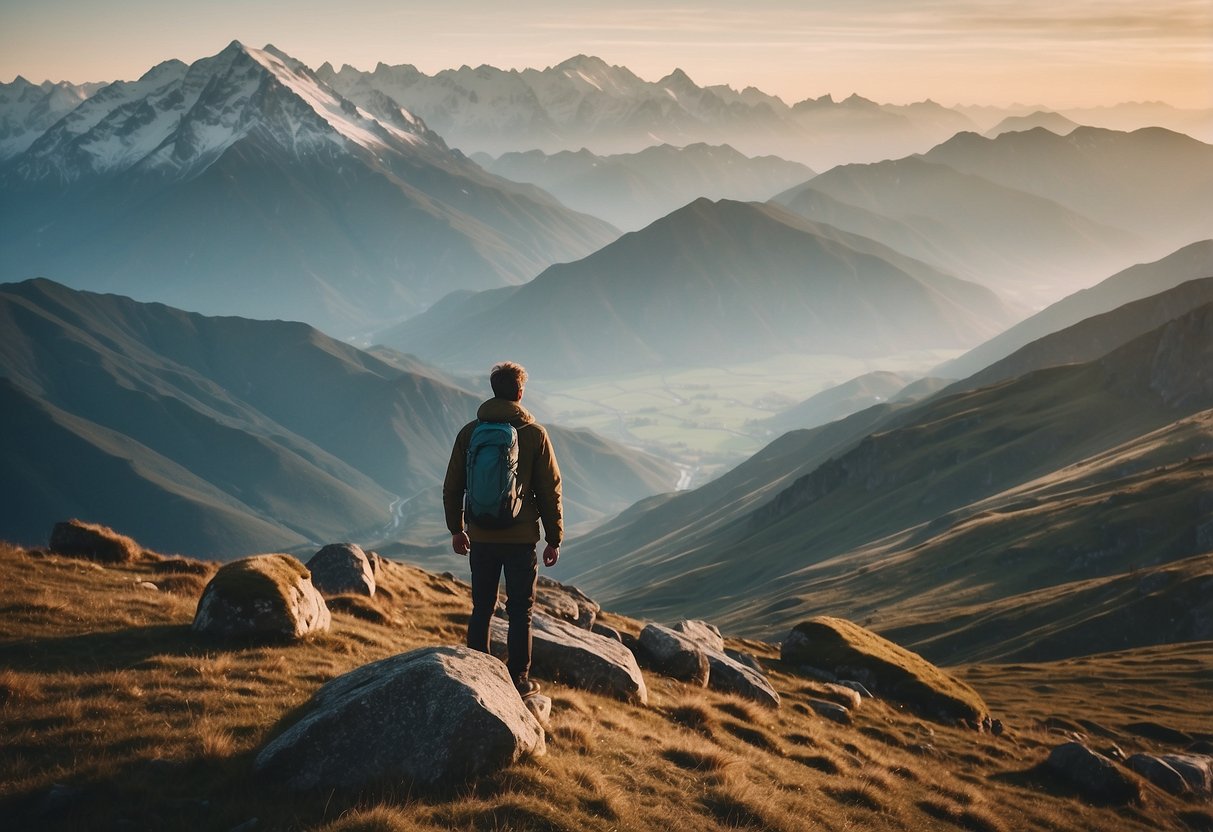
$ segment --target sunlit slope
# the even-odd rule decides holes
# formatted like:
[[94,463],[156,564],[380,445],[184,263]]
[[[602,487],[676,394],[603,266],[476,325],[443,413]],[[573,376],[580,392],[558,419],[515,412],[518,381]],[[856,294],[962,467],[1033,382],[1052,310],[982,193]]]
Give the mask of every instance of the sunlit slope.
[[[394,500],[437,489],[445,473],[454,434],[473,417],[482,397],[446,382],[436,373],[402,369],[299,323],[207,317],[116,296],[75,291],[48,281],[29,281],[0,289],[0,316],[6,335],[0,345],[0,368],[13,422],[3,439],[5,480],[22,491],[0,507],[0,526],[11,539],[42,540],[53,522],[72,516],[122,524],[159,549],[226,556],[326,539],[383,540]],[[677,481],[672,467],[583,432],[556,430],[553,435],[569,473],[570,522],[600,517]]]
[[875,242],[800,218],[776,206],[701,199],[577,262],[553,267],[523,287],[449,299],[426,313],[378,336],[384,343],[452,367],[480,367],[506,351],[536,371],[551,375],[589,375],[665,366],[719,364],[790,352],[879,356],[916,348],[961,346],[1005,326],[1010,316],[991,291],[946,275]]
[[[579,544],[595,565],[576,577],[624,610],[663,617],[713,610],[737,627],[769,634],[798,616],[828,604],[855,618],[884,607],[881,588],[887,576],[896,591],[952,586],[948,568],[989,586],[986,600],[1013,595],[1033,588],[1019,584],[1021,570],[1000,568],[997,558],[946,561],[933,569],[905,552],[955,522],[956,512],[1032,482],[1050,479],[1067,466],[1086,462],[1119,447],[1145,443],[1140,468],[1171,461],[1178,446],[1206,455],[1204,422],[1182,422],[1213,405],[1213,336],[1213,305],[1205,305],[1091,363],[1048,369],[976,391],[936,398],[897,412],[773,495],[756,485],[754,506],[722,524],[708,512],[677,513],[674,500],[644,516],[642,505]],[[1199,505],[1200,489],[1180,488],[1180,494],[1197,501],[1195,510],[1163,512],[1162,524],[1175,523],[1175,534],[1161,538],[1153,563],[1200,553],[1191,530],[1213,507]],[[905,557],[911,574],[921,567],[922,581],[894,578],[878,559],[847,555],[879,546],[884,555]],[[1125,571],[1139,552],[1091,562],[1086,579]],[[1126,474],[1109,465],[1098,478],[1107,495],[1134,504],[1132,488],[1106,485]],[[1156,443],[1147,435],[1165,429],[1196,432],[1195,444]],[[843,576],[850,582],[846,592],[811,592],[815,581]],[[1099,538],[1100,525],[1089,517],[1074,527],[1074,535]],[[1067,580],[1054,568],[1043,568],[1037,588]],[[1022,528],[1004,530],[1004,548],[1012,549]],[[782,454],[772,482],[792,465]],[[957,600],[945,590],[930,610]],[[667,530],[661,537],[645,536],[641,530],[654,526]],[[867,411],[818,431],[837,428],[872,412]],[[1163,511],[1158,503],[1145,513]]]
[[[1092,317],[1113,311],[1126,304],[1149,297],[1187,282],[1213,276],[1213,240],[1204,240],[1186,246],[1157,261],[1136,265],[1117,273],[1095,285],[1062,299],[959,357],[936,368],[935,374],[953,378],[966,378],[1029,344]],[[1127,325],[1129,321],[1112,317],[1105,320],[1116,326]],[[1196,292],[1198,287],[1192,286],[1185,292]],[[1073,360],[1078,360],[1079,353],[1073,353]],[[1133,326],[1141,326],[1135,317]]]

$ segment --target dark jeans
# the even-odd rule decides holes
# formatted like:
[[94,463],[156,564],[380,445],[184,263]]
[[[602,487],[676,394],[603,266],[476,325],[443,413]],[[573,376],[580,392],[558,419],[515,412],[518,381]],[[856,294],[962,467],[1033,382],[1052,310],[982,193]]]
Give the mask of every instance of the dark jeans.
[[504,570],[507,597],[506,608],[509,621],[507,638],[508,658],[507,664],[512,679],[516,682],[528,676],[531,662],[531,614],[535,599],[538,569],[535,544],[489,543],[473,542],[469,553],[473,607],[468,626],[467,647],[489,653],[490,624],[496,605],[501,574]]

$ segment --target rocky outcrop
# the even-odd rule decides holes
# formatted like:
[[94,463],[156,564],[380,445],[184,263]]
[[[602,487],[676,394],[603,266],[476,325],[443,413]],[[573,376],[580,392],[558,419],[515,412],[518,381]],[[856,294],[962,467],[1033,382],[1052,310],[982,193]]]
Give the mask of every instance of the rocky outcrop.
[[843,619],[822,616],[797,624],[781,645],[781,659],[792,667],[807,666],[822,669],[835,676],[857,681],[875,694],[904,704],[926,718],[947,721],[963,720],[976,728],[989,723],[988,708],[976,691],[916,654],[899,646],[864,628]]
[[307,568],[311,571],[313,584],[324,597],[351,594],[373,597],[376,589],[375,566],[360,546],[350,543],[328,544],[317,551],[307,563]]
[[778,708],[780,704],[779,696],[755,660],[750,664],[739,660],[726,652],[721,634],[714,625],[698,620],[681,620],[674,625],[673,630],[696,644],[708,661],[708,685],[711,689],[740,696],[770,708]]
[[298,720],[262,749],[255,759],[255,771],[296,791],[353,788],[383,781],[430,786],[453,784],[510,765],[525,756],[545,753],[544,731],[515,691],[504,665],[491,656],[462,647],[433,647],[420,649],[366,665],[324,684],[304,706]]
[[658,624],[650,623],[644,627],[639,636],[639,645],[649,665],[654,671],[702,688],[708,684],[709,672],[708,660],[702,648],[683,634]]
[[1182,754],[1176,753],[1161,755],[1161,760],[1179,773],[1192,791],[1205,796],[1213,794],[1213,757],[1199,754]]
[[1170,765],[1155,755],[1139,753],[1131,756],[1126,760],[1126,765],[1150,782],[1167,792],[1178,795],[1189,791],[1189,786],[1183,776]]
[[1086,799],[1095,803],[1123,804],[1138,801],[1142,794],[1137,782],[1126,772],[1109,759],[1078,742],[1069,742],[1054,748],[1045,762],[1045,768],[1077,790]]
[[[648,694],[640,669],[631,651],[621,643],[541,613],[535,613],[532,625],[532,675],[539,678],[556,680],[571,686],[601,693],[633,704],[647,704]],[[491,623],[491,648],[494,654],[503,658],[506,654],[507,623],[495,616]]]
[[567,621],[583,629],[592,630],[601,609],[599,604],[591,599],[576,587],[566,585],[541,575],[537,581],[535,609],[552,617]]
[[311,582],[308,570],[296,558],[283,554],[269,554],[251,557],[223,565],[206,586],[198,603],[192,627],[196,632],[231,638],[300,639],[312,633],[329,629],[331,616],[323,598]]
[[809,698],[808,703],[809,707],[820,716],[843,725],[850,725],[852,721],[852,716],[848,708],[835,702],[813,698]]
[[142,549],[134,540],[104,526],[72,519],[54,524],[49,541],[49,549],[56,553],[111,564],[121,564],[133,562],[140,556]]

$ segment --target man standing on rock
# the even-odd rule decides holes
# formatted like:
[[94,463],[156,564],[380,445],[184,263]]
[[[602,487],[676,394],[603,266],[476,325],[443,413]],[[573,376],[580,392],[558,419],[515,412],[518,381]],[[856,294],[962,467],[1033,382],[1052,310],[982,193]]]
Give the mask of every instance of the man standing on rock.
[[473,607],[468,626],[467,646],[489,653],[490,622],[496,607],[500,579],[504,570],[509,624],[507,640],[509,672],[522,697],[536,694],[540,686],[529,678],[531,659],[531,616],[538,582],[536,550],[542,522],[547,545],[542,555],[545,566],[556,565],[563,531],[561,475],[547,432],[520,403],[528,376],[525,369],[512,361],[494,365],[489,378],[494,396],[479,407],[476,420],[462,427],[455,441],[443,487],[444,512],[455,553],[469,556]]

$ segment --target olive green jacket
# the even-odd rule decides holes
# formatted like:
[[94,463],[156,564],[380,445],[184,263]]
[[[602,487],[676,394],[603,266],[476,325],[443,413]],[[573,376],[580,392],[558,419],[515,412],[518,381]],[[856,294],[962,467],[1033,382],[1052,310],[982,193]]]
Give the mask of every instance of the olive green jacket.
[[477,411],[477,421],[470,422],[461,429],[455,441],[443,486],[443,500],[446,524],[453,536],[464,530],[464,498],[466,486],[466,458],[471,434],[479,421],[508,422],[517,429],[519,449],[518,484],[523,503],[516,524],[503,529],[483,529],[471,524],[466,530],[472,542],[537,543],[540,538],[540,519],[547,544],[559,547],[563,535],[561,475],[547,432],[520,403],[504,399],[494,398],[483,403]]

